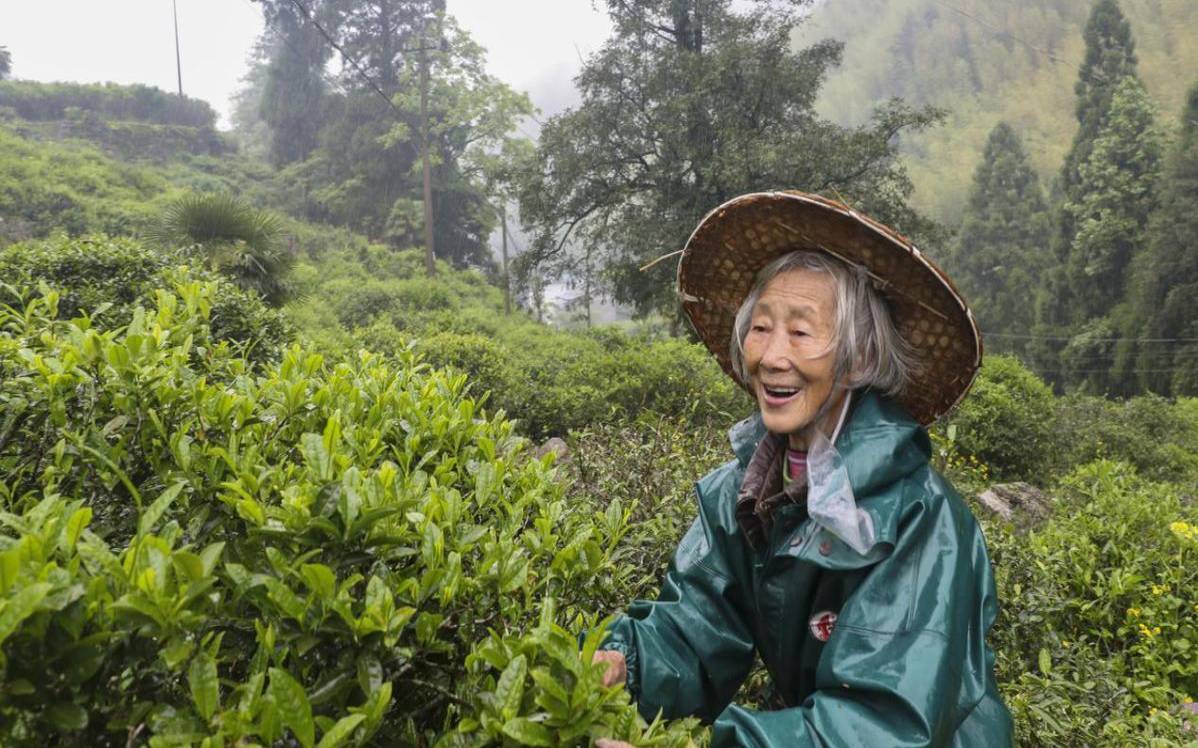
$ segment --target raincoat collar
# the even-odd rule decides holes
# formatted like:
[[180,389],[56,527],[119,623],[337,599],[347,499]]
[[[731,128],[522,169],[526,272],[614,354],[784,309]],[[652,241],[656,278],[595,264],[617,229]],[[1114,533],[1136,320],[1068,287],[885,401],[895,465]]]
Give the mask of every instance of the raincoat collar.
[[[873,520],[877,543],[886,545],[885,552],[893,547],[897,534],[899,517],[904,506],[903,493],[891,488],[905,477],[927,465],[931,453],[930,444],[926,431],[895,401],[872,390],[854,392],[850,414],[834,445],[844,461],[849,474],[849,480],[860,507],[870,513]],[[729,432],[730,441],[742,469],[747,467],[761,441],[767,434],[759,412],[736,424]]]

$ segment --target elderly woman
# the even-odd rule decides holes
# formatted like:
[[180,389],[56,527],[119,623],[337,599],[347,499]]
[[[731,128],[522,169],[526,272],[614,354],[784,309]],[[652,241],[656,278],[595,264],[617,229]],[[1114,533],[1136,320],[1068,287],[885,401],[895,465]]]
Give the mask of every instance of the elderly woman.
[[[721,205],[701,222],[682,253],[678,284],[685,312],[726,371],[755,397],[760,412],[729,432],[736,458],[697,482],[698,517],[679,545],[656,601],[635,603],[615,624],[597,659],[608,662],[607,683],[625,682],[645,718],[697,715],[711,722],[713,746],[1002,746],[1011,744],[1011,722],[993,680],[993,654],[984,639],[996,616],[995,590],[984,540],[975,519],[950,484],[930,467],[926,426],[951,408],[967,392],[981,360],[981,340],[967,305],[944,274],[900,236],[841,204],[800,192],[750,194]],[[772,681],[768,709],[758,711],[730,704],[758,654]]]

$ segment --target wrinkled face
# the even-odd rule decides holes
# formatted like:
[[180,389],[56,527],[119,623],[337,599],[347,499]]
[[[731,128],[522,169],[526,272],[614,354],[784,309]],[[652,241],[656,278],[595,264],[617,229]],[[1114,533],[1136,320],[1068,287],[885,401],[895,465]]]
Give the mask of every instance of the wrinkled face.
[[772,433],[796,435],[811,423],[820,407],[832,392],[835,353],[832,339],[835,329],[835,281],[830,274],[807,269],[797,269],[779,274],[767,284],[752,312],[749,330],[743,342],[745,366],[766,427]]

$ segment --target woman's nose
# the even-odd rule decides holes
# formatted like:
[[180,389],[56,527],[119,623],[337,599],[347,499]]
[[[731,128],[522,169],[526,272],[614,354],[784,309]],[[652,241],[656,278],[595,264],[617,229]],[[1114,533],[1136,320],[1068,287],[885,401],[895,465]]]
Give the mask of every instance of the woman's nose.
[[762,357],[761,364],[770,370],[785,370],[792,367],[792,363],[789,357],[787,334],[784,332],[780,334],[776,331],[768,338]]

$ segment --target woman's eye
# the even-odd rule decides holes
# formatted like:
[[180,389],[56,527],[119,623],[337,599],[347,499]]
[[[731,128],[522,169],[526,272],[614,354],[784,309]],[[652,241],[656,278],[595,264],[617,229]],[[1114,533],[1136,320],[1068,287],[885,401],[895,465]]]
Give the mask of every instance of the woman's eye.
[[763,324],[753,324],[750,329],[751,332],[767,332],[768,330],[767,326]]
[[795,330],[791,330],[791,335],[799,337],[807,336],[809,334],[803,330]]

